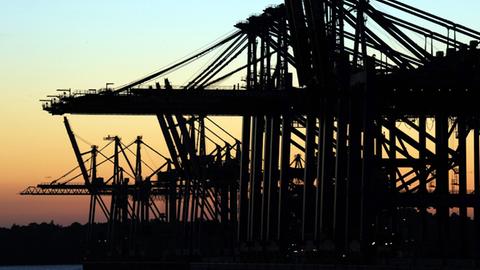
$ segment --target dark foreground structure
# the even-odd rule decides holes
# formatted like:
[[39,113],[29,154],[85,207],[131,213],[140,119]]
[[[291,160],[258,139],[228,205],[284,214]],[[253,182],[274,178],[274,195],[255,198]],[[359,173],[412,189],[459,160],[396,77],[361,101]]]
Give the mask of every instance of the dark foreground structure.
[[[315,268],[320,264],[389,265],[445,267],[475,267],[480,249],[480,147],[479,143],[480,51],[477,47],[480,33],[395,0],[287,0],[284,5],[267,8],[264,13],[237,24],[235,32],[202,51],[149,76],[121,87],[82,91],[64,90],[59,96],[45,102],[44,109],[52,114],[152,115],[157,116],[169,154],[161,167],[146,167],[142,152],[149,151],[162,155],[139,138],[126,146],[119,137],[108,137],[114,153],[104,154],[105,149],[94,146],[87,152],[81,152],[67,119],[65,123],[78,163],[82,183],[72,184],[64,179],[26,189],[22,195],[85,195],[91,198],[86,266],[131,262],[130,267],[187,262],[207,264],[200,269],[260,269],[289,267],[293,262],[301,269]],[[174,88],[166,78],[162,85],[157,80],[208,55],[216,55],[187,85]],[[242,118],[242,137],[237,139],[215,121],[211,116],[237,116]],[[101,178],[97,174],[97,165],[113,163],[113,176]],[[94,226],[97,214],[104,214],[108,221],[108,228],[100,234]],[[239,73],[245,77],[231,88],[220,87],[218,83],[234,80]],[[213,261],[230,264],[213,266]]]

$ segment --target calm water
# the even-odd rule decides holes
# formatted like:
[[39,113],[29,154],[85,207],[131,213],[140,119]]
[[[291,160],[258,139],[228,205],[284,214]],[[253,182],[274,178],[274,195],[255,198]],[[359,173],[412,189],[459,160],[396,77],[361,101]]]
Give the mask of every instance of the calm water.
[[0,266],[0,270],[83,270],[82,265],[45,265],[43,266]]

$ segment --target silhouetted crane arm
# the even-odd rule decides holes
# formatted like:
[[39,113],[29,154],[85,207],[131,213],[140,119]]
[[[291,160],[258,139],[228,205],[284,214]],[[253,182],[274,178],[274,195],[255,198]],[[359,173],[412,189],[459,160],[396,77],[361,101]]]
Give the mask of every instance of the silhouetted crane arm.
[[68,121],[67,117],[64,117],[64,123],[70,140],[79,166],[86,185],[88,187],[90,187],[90,182],[88,173],[83,160],[82,155],[79,148],[73,132]]

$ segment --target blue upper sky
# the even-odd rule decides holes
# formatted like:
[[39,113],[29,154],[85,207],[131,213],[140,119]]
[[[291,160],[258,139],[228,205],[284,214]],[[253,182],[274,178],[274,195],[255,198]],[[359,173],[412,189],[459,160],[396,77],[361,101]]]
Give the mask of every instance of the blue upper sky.
[[[35,81],[35,85],[39,86],[39,81],[47,80],[45,87],[57,88],[71,86],[82,88],[99,87],[107,81],[129,81],[171,62],[233,29],[232,25],[252,14],[260,13],[266,6],[283,2],[278,0],[228,0],[138,1],[112,0],[93,1],[47,0],[0,0],[0,74],[5,76],[0,84],[13,85]],[[480,28],[476,10],[480,10],[480,1],[470,0],[409,0],[402,1],[474,28]]]

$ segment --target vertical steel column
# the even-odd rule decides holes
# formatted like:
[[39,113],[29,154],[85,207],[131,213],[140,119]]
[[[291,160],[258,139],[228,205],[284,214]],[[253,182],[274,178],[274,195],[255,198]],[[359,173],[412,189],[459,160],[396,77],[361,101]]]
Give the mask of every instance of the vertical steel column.
[[252,84],[253,86],[252,77],[252,66],[255,62],[252,55],[256,52],[254,52],[254,48],[255,46],[253,45],[255,37],[251,34],[248,35],[247,62],[247,70],[246,85],[246,89],[248,90],[252,90]]
[[[337,90],[338,99],[337,100],[337,125],[335,171],[335,188],[334,203],[333,232],[336,251],[343,253],[347,247],[347,239],[348,202],[347,190],[349,181],[348,176],[349,167],[348,166],[348,134],[349,114],[351,107],[352,94],[350,92],[350,85],[344,80],[340,80]],[[349,64],[349,60],[348,55],[342,53],[337,56],[335,71],[336,75],[340,78],[346,78],[350,77]],[[338,19],[340,23],[339,27],[342,28],[341,22],[344,20],[340,11]],[[343,3],[339,1],[339,8],[343,10]],[[340,39],[343,39],[341,32]],[[341,28],[340,32],[344,31]]]
[[448,231],[449,209],[448,201],[449,189],[449,180],[448,157],[448,136],[449,138],[448,118],[445,114],[438,113],[435,118],[436,154],[436,188],[435,192],[438,196],[439,200],[436,214],[438,218],[439,231],[439,241],[442,254],[440,255],[447,255],[448,243],[449,235]]
[[250,55],[251,59],[250,68],[251,66],[252,70],[250,73],[251,77],[250,76],[250,81],[251,89],[255,90],[258,86],[258,78],[257,51],[258,44],[257,43],[257,37],[252,34],[250,37],[249,41],[251,48],[251,53]]
[[345,103],[345,98],[340,98],[338,102],[336,148],[335,171],[334,205],[333,222],[333,232],[336,250],[339,252],[344,252],[346,247],[346,234],[345,236],[346,228],[346,205],[347,193],[346,195],[348,181],[347,176],[347,171],[348,169],[346,165],[347,157],[347,111],[348,109]]
[[266,232],[268,231],[267,227],[269,215],[268,217],[268,209],[270,202],[270,185],[272,170],[271,164],[272,144],[271,146],[272,138],[272,116],[266,116],[265,127],[264,150],[264,175],[263,184],[262,203],[261,210],[262,208],[261,217],[261,230],[260,234],[262,240],[267,240],[268,237]]
[[260,72],[258,78],[259,76],[259,88],[265,88],[266,86],[266,74],[265,70],[266,64],[265,62],[266,58],[266,41],[265,43],[266,37],[264,33],[262,33],[260,37],[260,60],[261,58],[260,65]]
[[281,20],[278,25],[279,29],[279,33],[278,40],[279,51],[276,58],[276,70],[274,74],[276,73],[276,88],[281,89],[286,87],[286,75],[288,72],[288,62],[286,58],[281,55],[288,55],[288,50],[289,44],[287,36],[286,24],[286,20]]
[[322,240],[323,237],[333,237],[332,233],[333,231],[333,196],[334,192],[333,179],[333,172],[334,160],[333,147],[334,137],[333,139],[334,122],[331,105],[325,98],[323,105],[321,121],[322,139],[318,146],[321,147],[321,163],[319,167],[319,189],[317,189],[317,199],[319,203],[317,204],[319,215],[318,221],[315,227],[318,228],[317,237],[318,240]]
[[[466,141],[468,134],[467,128],[464,116],[460,116],[457,118],[458,140],[458,146],[457,151],[458,165],[459,195],[461,198],[465,198],[467,194],[467,148]],[[468,229],[466,221],[468,217],[467,216],[467,206],[464,202],[460,207],[460,240],[462,244],[460,253],[467,254],[467,246],[469,246],[469,240],[467,234]]]
[[477,122],[473,131],[473,143],[474,173],[474,193],[475,199],[474,214],[475,228],[476,236],[475,234],[476,249],[477,255],[480,250],[480,142],[479,133],[478,122]]
[[268,32],[264,34],[266,35],[265,42],[266,47],[265,50],[265,60],[266,64],[264,73],[265,79],[265,85],[267,89],[272,89],[273,85],[271,75],[271,59],[272,55],[271,46],[271,39],[269,35],[269,31],[266,31]]
[[374,203],[375,198],[373,181],[372,176],[372,166],[374,166],[374,150],[373,128],[370,124],[365,125],[363,140],[363,153],[362,176],[362,204],[361,208],[362,212],[361,234],[362,238],[361,241],[365,251],[370,246],[370,242],[373,238],[375,210],[374,209],[375,206]]
[[307,115],[306,120],[306,129],[305,152],[304,184],[303,196],[302,219],[302,241],[313,238],[312,236],[315,218],[315,214],[314,197],[315,193],[314,180],[316,171],[315,166],[315,148],[316,126],[316,122],[317,118],[312,115]]
[[278,221],[277,238],[280,242],[281,247],[285,248],[285,243],[288,225],[289,214],[288,201],[288,189],[290,177],[290,172],[289,174],[290,166],[290,154],[291,132],[291,120],[290,115],[283,115],[282,124],[281,152],[280,171],[280,185],[278,217]]
[[277,229],[276,223],[278,219],[278,200],[279,194],[278,183],[279,175],[278,171],[279,157],[280,127],[280,121],[279,116],[272,116],[271,132],[270,149],[270,157],[268,187],[269,191],[268,192],[269,197],[267,201],[268,202],[267,209],[267,215],[266,240],[272,240],[276,238],[275,233]]
[[262,195],[261,193],[263,176],[262,168],[263,146],[263,140],[264,120],[262,116],[254,116],[254,125],[252,134],[252,153],[251,168],[252,168],[250,192],[251,197],[250,204],[250,225],[249,240],[256,240],[260,239],[261,212]]
[[375,120],[377,120],[375,116],[375,110],[372,105],[375,104],[375,94],[376,90],[375,81],[372,81],[372,74],[375,74],[373,65],[369,59],[364,59],[364,63],[366,64],[367,80],[365,85],[361,107],[362,111],[363,141],[361,185],[362,185],[361,206],[361,224],[360,232],[363,255],[368,258],[371,254],[371,242],[373,238],[375,216],[376,208],[375,201],[376,197],[374,185],[373,173],[372,172],[375,165],[374,156],[374,136]]
[[360,235],[361,211],[361,160],[362,156],[361,149],[361,109],[359,97],[354,97],[351,103],[351,109],[349,115],[349,123],[348,150],[348,193],[347,191],[348,198],[347,225],[348,239],[347,243],[351,243],[353,241],[360,241],[361,237]]
[[93,229],[95,221],[95,217],[96,201],[96,194],[91,194],[90,196],[89,215],[88,223],[87,240],[87,244],[90,244],[93,239]]
[[252,117],[251,130],[251,139],[249,151],[250,156],[249,161],[249,166],[250,170],[248,192],[249,196],[248,199],[248,215],[247,236],[247,240],[250,241],[252,240],[252,227],[253,223],[252,219],[253,205],[253,200],[254,184],[253,180],[255,176],[253,169],[254,159],[254,154],[256,129],[255,128],[256,124],[256,120],[255,116]]
[[[281,247],[285,248],[285,237],[287,232],[288,214],[287,199],[288,201],[288,189],[290,177],[289,169],[290,157],[291,125],[291,120],[290,115],[284,113],[279,120],[279,130],[281,124],[281,140],[280,167],[278,181],[279,188],[278,191],[277,207],[276,211],[278,222],[271,225],[276,225],[276,239],[279,240]],[[288,61],[286,57],[288,55],[289,43],[286,20],[280,20],[279,27],[280,34],[278,42],[283,54],[277,53],[277,67],[278,71],[277,88],[280,89],[291,87],[287,78],[288,76]]]
[[97,179],[97,163],[98,147],[94,145],[95,146],[92,146],[91,154],[92,152],[91,161],[91,183],[94,183]]
[[[239,217],[238,240],[241,241],[245,241],[249,239],[250,231],[250,214],[251,210],[249,200],[251,196],[249,189],[252,184],[250,180],[251,179],[250,168],[250,151],[253,138],[251,140],[252,132],[252,117],[248,116],[244,116],[242,126],[242,140],[241,151],[240,174],[240,213]],[[255,80],[253,79],[255,72],[256,61],[255,61],[254,56],[256,53],[255,39],[257,38],[249,32],[248,37],[247,67],[246,88],[248,92],[254,89],[254,84]]]
[[93,235],[93,231],[95,222],[97,197],[97,188],[95,187],[97,175],[97,146],[92,146],[91,154],[91,183],[93,184],[93,188],[92,188],[90,197],[89,214],[88,225],[87,240],[87,244],[90,244],[92,240]]
[[[262,119],[264,126],[262,127],[265,134],[262,148],[264,148],[263,159],[263,163],[264,173],[261,186],[262,191],[261,195],[260,212],[259,219],[260,217],[259,240],[266,240],[265,233],[266,233],[267,215],[268,210],[266,208],[268,204],[269,194],[268,182],[270,178],[270,163],[271,147],[270,143],[271,139],[271,116],[267,115]],[[270,70],[266,70],[269,65],[269,55],[268,32],[266,32],[261,34],[261,47],[260,58],[262,59],[260,69],[260,90],[268,90],[268,86]]]
[[109,244],[111,249],[113,250],[117,241],[116,233],[117,233],[116,225],[117,225],[119,218],[121,214],[118,208],[119,208],[120,203],[121,183],[122,177],[120,177],[119,160],[119,151],[120,141],[118,137],[114,137],[114,156],[113,167],[112,194],[110,206],[110,218],[108,222],[108,227],[107,232]]
[[[263,137],[264,121],[263,116],[254,116],[253,119],[251,165],[252,174],[251,172],[250,198],[249,229],[249,240],[258,239],[260,235],[261,213],[261,195],[262,175]],[[257,37],[251,34],[249,41],[251,47],[250,56],[251,60],[250,67],[252,68],[249,85],[251,86],[251,90],[255,91],[259,90],[257,59]],[[264,53],[264,47],[262,41],[261,48],[262,53]],[[263,66],[263,62],[262,60],[261,66]]]
[[321,103],[322,108],[322,112],[318,120],[319,121],[318,136],[319,136],[317,148],[317,171],[316,173],[317,185],[315,189],[315,218],[314,223],[313,240],[318,241],[320,237],[320,220],[322,203],[321,200],[322,179],[321,179],[323,172],[323,165],[322,167],[323,160],[322,156],[323,150],[324,126],[324,113],[323,113],[325,102],[324,104],[323,99]]
[[[468,135],[468,133],[464,118],[459,116],[457,121],[458,137],[458,149],[457,149],[459,173],[459,195],[463,197],[467,194],[467,179],[466,156],[466,138]],[[463,218],[467,218],[467,207],[463,205],[460,208],[460,216]]]
[[[231,226],[234,232],[235,230],[236,232],[236,227],[238,216],[237,218],[238,212],[238,195],[237,197],[239,187],[237,178],[230,180],[229,187],[229,196],[230,214],[230,218],[229,216]],[[231,164],[233,164],[239,161],[239,159],[232,160],[231,153],[232,146],[228,144],[227,148],[226,163],[229,164],[229,168],[232,168]],[[237,236],[234,236],[234,240],[235,238]]]
[[250,142],[251,126],[251,116],[244,116],[242,126],[242,142],[241,146],[240,167],[240,181],[239,185],[240,191],[239,216],[238,229],[238,241],[244,241],[247,239],[248,225],[248,196],[248,189],[250,176],[249,169]]
[[[148,222],[149,218],[148,216],[149,210],[149,190],[146,190],[147,186],[142,177],[142,160],[141,153],[142,137],[138,136],[136,140],[137,147],[136,152],[135,176],[135,182],[137,186],[137,190],[138,194],[136,199],[139,200],[139,204],[136,208],[140,210],[140,222]],[[135,197],[134,202],[135,204]],[[138,213],[137,216],[138,219]]]

